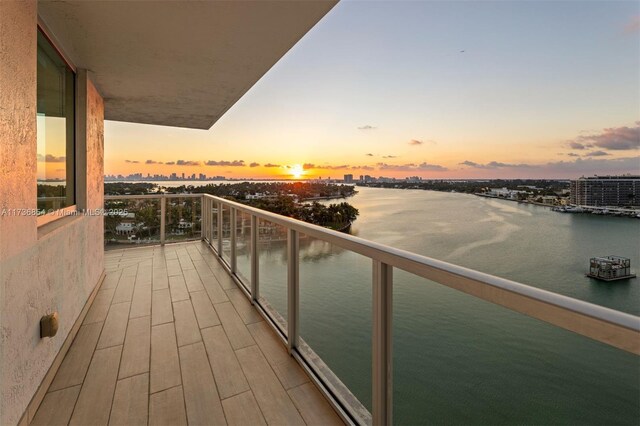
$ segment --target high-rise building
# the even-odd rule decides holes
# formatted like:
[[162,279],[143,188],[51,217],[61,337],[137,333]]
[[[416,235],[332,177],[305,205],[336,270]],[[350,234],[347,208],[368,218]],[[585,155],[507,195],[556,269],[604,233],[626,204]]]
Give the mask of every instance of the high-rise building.
[[351,174],[345,174],[344,177],[344,183],[348,183],[349,184],[353,183],[353,175]]
[[571,204],[586,206],[617,207],[636,207],[640,206],[640,176],[603,176],[583,177],[570,181],[570,200]]

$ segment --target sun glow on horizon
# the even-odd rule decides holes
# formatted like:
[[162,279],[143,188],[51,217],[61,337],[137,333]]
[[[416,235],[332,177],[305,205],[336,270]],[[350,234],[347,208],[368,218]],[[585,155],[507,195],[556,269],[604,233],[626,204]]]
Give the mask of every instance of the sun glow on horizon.
[[295,164],[291,166],[290,170],[290,174],[296,179],[300,179],[305,173],[304,169],[303,168],[300,164]]

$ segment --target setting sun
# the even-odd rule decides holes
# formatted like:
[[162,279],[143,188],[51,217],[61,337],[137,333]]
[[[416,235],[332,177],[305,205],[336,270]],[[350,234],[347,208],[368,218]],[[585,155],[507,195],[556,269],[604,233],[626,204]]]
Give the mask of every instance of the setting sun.
[[303,167],[299,164],[294,164],[296,165],[291,166],[291,174],[295,179],[299,179],[304,175],[304,171]]

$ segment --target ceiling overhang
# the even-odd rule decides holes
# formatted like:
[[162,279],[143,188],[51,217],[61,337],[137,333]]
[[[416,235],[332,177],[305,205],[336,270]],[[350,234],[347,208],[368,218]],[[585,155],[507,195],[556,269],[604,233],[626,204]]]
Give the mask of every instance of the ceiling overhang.
[[98,1],[75,0],[67,1],[39,0],[38,13],[50,33],[76,67],[88,69],[105,102],[105,119],[119,121],[204,129],[208,129],[237,101],[294,45],[336,4],[338,0],[306,1],[259,0],[255,1]]

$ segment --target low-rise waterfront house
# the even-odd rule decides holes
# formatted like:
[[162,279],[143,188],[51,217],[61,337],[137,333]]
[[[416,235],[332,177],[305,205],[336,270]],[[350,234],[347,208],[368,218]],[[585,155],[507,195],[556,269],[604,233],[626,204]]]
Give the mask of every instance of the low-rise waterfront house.
[[538,197],[538,198],[542,204],[549,205],[558,205],[559,203],[559,198],[556,196],[546,196],[545,195]]
[[118,224],[115,229],[117,234],[120,235],[129,235],[135,232],[136,228],[135,223],[135,221],[127,220],[129,221],[123,221]]
[[490,188],[487,193],[487,195],[495,197],[503,198],[513,200],[518,200],[521,194],[529,194],[529,192],[522,190],[512,190],[504,187],[502,188]]

